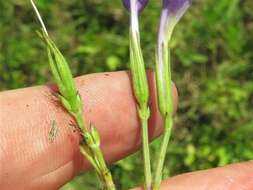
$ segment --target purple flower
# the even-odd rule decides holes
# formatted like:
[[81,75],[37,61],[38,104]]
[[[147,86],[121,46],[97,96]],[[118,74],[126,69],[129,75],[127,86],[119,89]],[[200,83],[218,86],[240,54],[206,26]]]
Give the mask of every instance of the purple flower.
[[125,7],[126,7],[129,12],[130,8],[130,1],[138,3],[137,4],[138,12],[140,13],[145,7],[149,1],[150,0],[123,0],[123,3]]
[[169,10],[170,12],[175,13],[179,11],[184,7],[188,7],[191,3],[191,0],[164,0],[163,3],[163,8],[165,8]]
[[170,57],[170,49],[169,44],[173,30],[176,25],[185,12],[189,8],[191,4],[191,0],[163,0],[163,6],[160,21],[160,25],[159,29],[157,46],[156,53],[156,82],[158,98],[158,103],[160,112],[163,117],[165,123],[164,126],[165,130],[164,137],[162,143],[157,166],[154,180],[153,189],[160,189],[160,187],[162,176],[162,171],[166,154],[166,148],[170,139],[171,131],[173,124],[173,107],[172,84],[171,62]]
[[168,28],[170,26],[173,27],[174,27],[186,11],[190,6],[192,2],[191,0],[163,0],[163,8],[161,18],[161,22],[165,22]]
[[169,45],[173,30],[180,19],[186,11],[191,5],[191,0],[163,0],[163,5],[160,20],[160,24],[159,28],[156,55],[156,71],[157,81],[158,95],[160,112],[164,115],[171,114],[173,110],[172,99],[171,100],[172,95],[167,93],[171,91],[171,72],[170,68],[171,66],[169,52],[170,52]]

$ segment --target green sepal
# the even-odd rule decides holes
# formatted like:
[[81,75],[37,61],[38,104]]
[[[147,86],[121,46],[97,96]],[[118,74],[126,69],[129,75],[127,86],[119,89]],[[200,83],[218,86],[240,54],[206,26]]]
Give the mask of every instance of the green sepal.
[[140,118],[144,120],[148,120],[148,119],[150,116],[150,111],[149,107],[140,107],[138,110]]
[[[156,77],[156,84],[157,90],[158,102],[160,113],[164,116],[173,114],[173,105],[172,88],[171,73],[170,56],[170,52],[167,44],[166,42],[162,44],[162,52],[157,52],[156,55],[156,73],[155,71]],[[162,55],[163,56],[158,56],[158,54]],[[160,59],[162,60],[157,60]]]
[[93,141],[93,139],[91,134],[89,131],[84,134],[83,135],[84,138],[86,143],[87,143],[88,146],[92,146],[90,145],[94,146]]
[[72,113],[72,109],[70,104],[62,95],[58,95],[58,97],[60,100],[65,109],[69,112]]
[[58,85],[65,86],[63,87],[67,90],[61,92],[61,88],[59,88],[59,89],[61,93],[66,99],[70,99],[76,96],[76,88],[74,84],[74,80],[67,62],[57,47],[47,34],[43,31],[38,33],[39,35],[46,45],[48,50],[48,54],[50,66],[55,79]]
[[90,132],[93,139],[95,143],[99,146],[100,146],[100,138],[98,130],[92,125],[91,126]]
[[143,58],[140,45],[140,44],[137,33],[135,36],[131,30],[130,31],[130,67],[132,76],[132,80],[134,89],[134,93],[139,105],[142,106],[147,104],[148,103],[149,95],[149,91],[148,84],[145,67]]

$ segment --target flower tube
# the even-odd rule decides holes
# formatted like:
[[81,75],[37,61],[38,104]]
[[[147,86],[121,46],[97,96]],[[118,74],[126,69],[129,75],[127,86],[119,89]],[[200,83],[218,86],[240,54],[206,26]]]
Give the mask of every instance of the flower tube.
[[164,121],[164,134],[161,146],[160,153],[158,158],[155,176],[154,184],[153,186],[154,190],[159,190],[162,177],[162,170],[164,163],[167,148],[170,137],[173,124],[173,116],[172,118],[173,110],[172,87],[171,67],[170,54],[169,43],[174,29],[179,20],[190,6],[191,4],[191,0],[163,0],[163,6],[161,14],[156,53],[156,79],[159,109]]
[[123,2],[125,6],[130,12],[130,25],[129,34],[130,50],[129,48],[130,54],[130,68],[132,77],[134,93],[136,99],[138,104],[138,112],[142,129],[142,134],[143,156],[144,166],[145,188],[147,190],[151,190],[152,180],[150,161],[149,143],[148,134],[148,120],[150,116],[150,111],[148,106],[149,94],[148,82],[147,80],[145,67],[141,48],[140,44],[139,23],[138,17],[140,13],[146,5],[148,1],[146,0],[124,0]]

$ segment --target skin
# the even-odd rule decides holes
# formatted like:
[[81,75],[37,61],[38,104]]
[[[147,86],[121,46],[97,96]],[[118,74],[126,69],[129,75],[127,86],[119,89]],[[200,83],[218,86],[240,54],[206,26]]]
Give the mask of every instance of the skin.
[[[17,190],[53,190],[57,189],[82,171],[86,171],[90,169],[89,164],[83,159],[78,150],[79,136],[73,124],[72,118],[62,109],[53,95],[56,91],[55,86],[48,85],[2,92],[0,94],[0,189]],[[84,102],[84,113],[87,123],[93,123],[98,129],[101,135],[102,141],[102,149],[108,164],[119,160],[136,151],[141,147],[140,138],[140,131],[136,109],[136,105],[134,97],[132,93],[130,77],[126,72],[114,72],[110,73],[93,74],[80,77],[76,79],[77,86]],[[253,162],[240,163],[220,168],[184,174],[171,178],[163,182],[161,190],[185,190],[187,186],[192,190],[253,190]],[[150,100],[151,109],[150,128],[150,136],[152,139],[160,135],[162,130],[162,121],[158,111],[155,92],[155,85],[153,73],[148,74],[151,95]],[[59,129],[52,143],[48,138],[48,134],[54,119]],[[173,89],[175,109],[177,104],[177,92],[175,86]],[[141,188],[136,188],[133,190],[141,190]]]

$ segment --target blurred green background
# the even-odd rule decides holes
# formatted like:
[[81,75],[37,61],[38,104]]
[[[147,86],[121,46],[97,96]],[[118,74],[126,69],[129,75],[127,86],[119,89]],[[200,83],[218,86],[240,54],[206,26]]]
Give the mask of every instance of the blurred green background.
[[[173,78],[177,85],[180,98],[176,124],[168,151],[164,176],[166,177],[184,172],[220,166],[253,158],[253,34],[253,0],[195,0],[191,8],[184,17],[174,32],[172,57],[173,63]],[[98,72],[128,69],[128,15],[122,7],[120,0],[60,0],[56,1],[44,0],[38,0],[37,4],[53,38],[69,61],[72,70],[75,75]],[[28,0],[13,0],[11,1],[0,1],[0,90],[12,89],[47,83],[52,80],[45,51],[41,42],[35,32],[40,27]],[[154,67],[154,52],[161,1],[151,1],[141,17],[141,37],[146,63],[150,69]],[[142,179],[142,164],[140,152],[115,164],[111,167],[113,175],[119,189],[126,189],[141,183]],[[80,176],[64,186],[62,190],[96,189],[97,183],[94,173],[92,172]],[[154,155],[159,144],[157,140],[152,143],[152,154]]]

